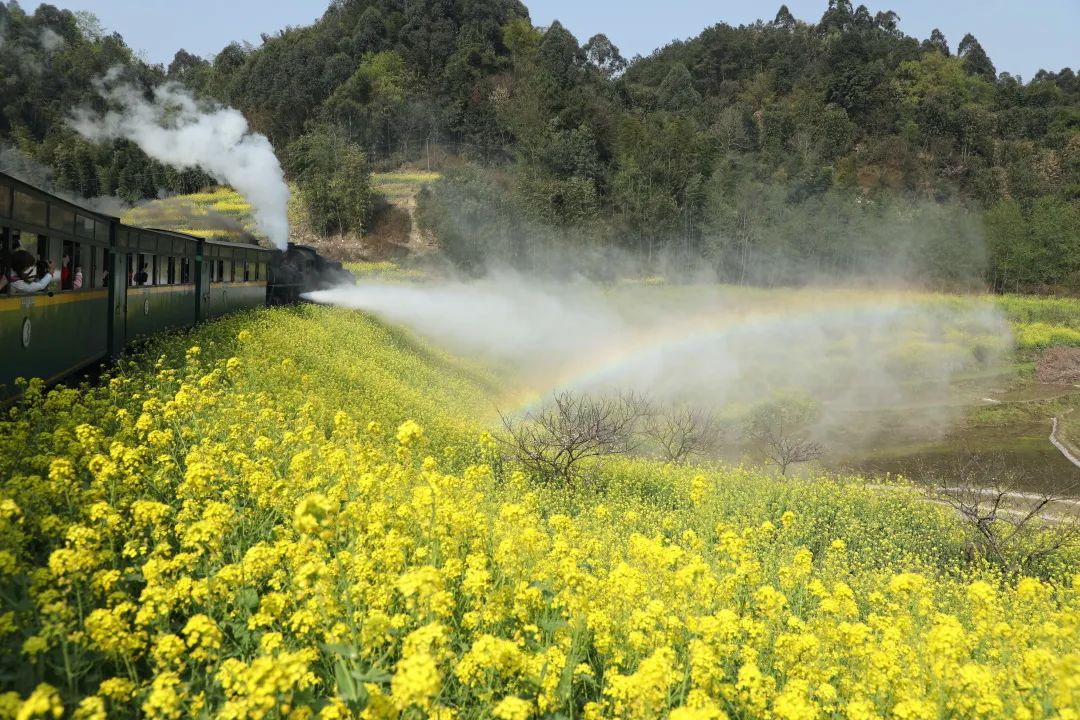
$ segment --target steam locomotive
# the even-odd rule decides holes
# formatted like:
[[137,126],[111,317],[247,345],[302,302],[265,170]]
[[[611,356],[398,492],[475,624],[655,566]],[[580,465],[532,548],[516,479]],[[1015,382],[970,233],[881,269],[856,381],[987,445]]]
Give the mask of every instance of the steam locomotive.
[[119,356],[129,344],[159,332],[192,326],[199,322],[244,308],[297,302],[305,292],[356,281],[340,264],[320,256],[312,247],[290,244],[285,252],[169,231],[126,226],[117,219],[77,205],[0,172],[0,258],[24,250],[55,266],[54,282],[44,292],[29,294],[0,294],[0,399],[15,393],[14,379],[37,377],[52,383],[106,358]]

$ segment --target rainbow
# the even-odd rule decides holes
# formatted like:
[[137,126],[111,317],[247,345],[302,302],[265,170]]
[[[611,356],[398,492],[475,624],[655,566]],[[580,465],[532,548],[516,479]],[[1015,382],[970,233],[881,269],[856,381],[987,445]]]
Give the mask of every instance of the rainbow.
[[599,385],[635,364],[652,361],[661,362],[666,354],[688,352],[736,336],[751,333],[776,333],[798,325],[824,324],[830,321],[859,318],[878,318],[886,320],[930,304],[942,296],[929,293],[873,293],[832,290],[814,300],[810,308],[800,297],[798,306],[789,304],[766,308],[752,308],[731,310],[713,309],[593,354],[573,359],[543,388],[532,387],[520,390],[511,396],[510,414],[522,414],[540,406],[554,393],[570,389]]

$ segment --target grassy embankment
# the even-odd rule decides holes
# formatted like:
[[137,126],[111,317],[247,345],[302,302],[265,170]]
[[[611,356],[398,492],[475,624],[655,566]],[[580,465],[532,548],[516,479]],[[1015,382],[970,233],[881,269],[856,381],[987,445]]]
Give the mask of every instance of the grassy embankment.
[[1031,390],[1036,378],[1036,365],[1040,353],[1050,347],[1080,347],[1080,299],[1021,296],[995,297],[995,302],[1004,312],[1014,332],[1017,346],[1010,397],[1021,402],[1008,402],[981,409],[971,416],[971,422],[984,425],[1000,425],[1025,421],[1045,423],[1048,417],[1059,417],[1059,436],[1071,447],[1080,449],[1080,394],[1065,384],[1060,389],[1048,388],[1040,392]]
[[[250,203],[237,192],[228,188],[216,188],[203,192],[177,196],[163,201],[156,201],[131,209],[122,216],[122,221],[128,224],[178,231],[201,237],[212,237],[233,242],[245,242],[256,230]],[[216,224],[211,218],[212,214],[219,216],[226,222]]]
[[1028,569],[1039,577],[1010,576],[969,556],[958,520],[909,491],[881,494],[849,480],[782,482],[753,470],[667,466],[644,460],[620,460],[589,467],[591,482],[574,490],[540,485],[500,458],[486,429],[500,390],[482,370],[463,364],[355,312],[309,306],[250,312],[155,341],[119,375],[95,389],[30,396],[0,427],[0,572],[0,632],[8,649],[0,662],[0,716],[38,717],[66,709],[84,717],[344,717],[363,708],[366,717],[661,717],[670,706],[672,718],[769,717],[1066,717],[1080,706],[1080,578],[1075,554],[1057,553]]

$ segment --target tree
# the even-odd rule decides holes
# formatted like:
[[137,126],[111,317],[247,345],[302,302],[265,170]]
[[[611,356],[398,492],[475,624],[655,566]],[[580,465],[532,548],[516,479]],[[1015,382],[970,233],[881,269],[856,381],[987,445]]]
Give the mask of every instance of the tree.
[[933,51],[938,52],[947,57],[951,54],[946,38],[940,29],[934,28],[931,32],[929,39],[923,41],[922,48],[927,51]]
[[701,101],[701,96],[694,87],[693,80],[686,66],[680,63],[675,63],[657,90],[657,101],[662,108],[675,112],[684,112],[698,106]]
[[166,76],[170,79],[184,84],[194,88],[202,86],[202,80],[199,76],[210,70],[210,63],[202,58],[192,54],[181,48],[175,54],[167,69]]
[[539,67],[557,91],[565,91],[571,88],[578,80],[586,58],[573,35],[556,20],[547,29],[537,51],[537,62]]
[[966,523],[971,551],[1000,566],[1010,574],[1039,574],[1039,563],[1045,558],[1055,555],[1064,549],[1080,547],[1080,518],[1075,509],[1069,511],[1068,505],[1059,505],[1077,486],[1067,488],[1061,493],[1034,493],[1024,490],[1029,484],[1023,474],[1008,465],[1002,455],[964,452],[953,457],[946,472],[921,471],[931,483],[927,493],[935,500],[955,510]]
[[783,476],[791,465],[811,461],[824,455],[824,447],[811,438],[812,427],[817,418],[817,409],[813,401],[805,398],[790,397],[767,402],[761,405],[752,412],[745,427],[745,437],[765,461],[777,466]]
[[781,5],[772,22],[773,26],[786,31],[792,31],[798,23],[788,8],[786,4]]
[[963,60],[965,69],[968,74],[982,77],[992,83],[996,78],[996,71],[993,64],[981,45],[972,34],[968,33],[963,38],[958,46],[957,53]]
[[588,459],[630,453],[637,447],[637,433],[640,423],[649,413],[649,402],[641,396],[630,393],[598,396],[561,392],[554,395],[551,403],[520,418],[500,413],[505,432],[501,440],[516,460],[532,471],[539,479],[566,485],[572,484],[579,464]]
[[286,154],[286,167],[291,176],[298,182],[302,198],[308,210],[313,226],[320,232],[327,233],[362,232],[371,210],[370,172],[365,153],[359,146],[348,141],[340,129],[333,126],[317,126],[290,144]]
[[644,434],[653,441],[661,457],[668,462],[682,462],[696,456],[706,456],[716,449],[722,436],[722,427],[716,415],[706,410],[688,405],[679,405],[666,408],[649,416],[643,430]]
[[609,80],[619,76],[627,68],[627,62],[620,53],[618,48],[603,34],[596,34],[590,38],[583,48],[587,61],[601,72],[604,78]]

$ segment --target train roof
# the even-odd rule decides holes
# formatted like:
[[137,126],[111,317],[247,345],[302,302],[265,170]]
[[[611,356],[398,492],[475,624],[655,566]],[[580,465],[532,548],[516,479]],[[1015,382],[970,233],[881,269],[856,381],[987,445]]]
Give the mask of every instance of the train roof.
[[88,208],[69,198],[44,190],[33,184],[7,173],[0,172],[0,182],[11,185],[20,190],[47,197],[50,201],[61,203],[76,211],[102,221],[119,222],[118,217]]
[[255,250],[270,253],[277,249],[273,248],[267,248],[260,245],[248,243],[238,243],[206,238],[205,242],[209,244],[234,248],[250,250]]

